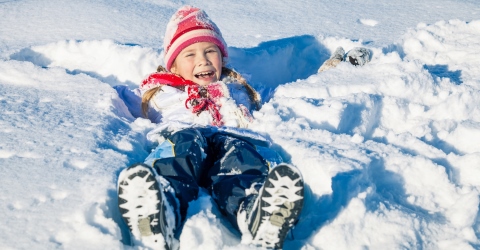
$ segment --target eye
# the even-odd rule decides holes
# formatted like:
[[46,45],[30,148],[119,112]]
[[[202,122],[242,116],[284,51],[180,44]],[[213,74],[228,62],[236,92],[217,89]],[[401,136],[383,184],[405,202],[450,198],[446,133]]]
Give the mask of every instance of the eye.
[[194,56],[194,53],[188,53],[183,56],[187,57],[190,57]]
[[205,52],[208,53],[213,53],[218,52],[214,49],[209,49]]

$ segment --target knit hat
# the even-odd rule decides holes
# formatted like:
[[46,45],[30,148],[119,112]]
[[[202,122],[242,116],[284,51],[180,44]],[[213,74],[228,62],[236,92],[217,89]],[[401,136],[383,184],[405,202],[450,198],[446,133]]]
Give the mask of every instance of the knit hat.
[[175,59],[182,50],[192,44],[199,42],[211,42],[218,46],[225,60],[228,57],[227,46],[223,38],[219,29],[203,10],[190,6],[183,6],[173,15],[167,25],[164,41],[164,51],[165,55],[164,58],[166,69],[170,71],[172,65]]

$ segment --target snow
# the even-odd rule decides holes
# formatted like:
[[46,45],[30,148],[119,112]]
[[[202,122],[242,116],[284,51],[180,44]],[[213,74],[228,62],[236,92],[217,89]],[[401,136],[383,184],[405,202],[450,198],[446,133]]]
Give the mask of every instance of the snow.
[[[264,103],[261,110],[253,113],[256,120],[251,129],[267,136],[284,159],[300,169],[307,185],[305,207],[299,222],[285,242],[285,249],[480,249],[480,144],[480,7],[476,0],[308,1],[203,1],[136,0],[66,1],[0,1],[0,214],[0,249],[130,249],[127,229],[119,217],[115,183],[120,171],[131,163],[143,161],[155,144],[144,136],[156,126],[145,119],[134,119],[111,86],[120,85],[136,86],[163,61],[162,41],[167,22],[176,9],[185,3],[203,8],[219,27],[229,47],[230,64],[261,91]],[[191,204],[180,242],[181,249],[256,249],[240,243],[240,236],[219,212],[205,192]],[[333,69],[317,73],[318,68],[339,45],[347,51],[355,47],[367,47],[372,54],[371,61],[361,68],[343,62]]]

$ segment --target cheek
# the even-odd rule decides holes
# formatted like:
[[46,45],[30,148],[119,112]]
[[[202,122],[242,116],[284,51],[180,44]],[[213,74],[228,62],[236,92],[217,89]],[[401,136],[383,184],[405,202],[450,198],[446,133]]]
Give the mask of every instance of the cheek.
[[193,68],[191,64],[187,61],[180,61],[177,63],[177,67],[175,67],[175,72],[173,66],[172,68],[172,73],[178,74],[179,75],[188,80],[191,80],[191,76],[193,71]]
[[222,69],[224,65],[223,64],[222,60],[218,60],[220,61],[215,62],[215,67],[217,71],[218,75],[221,75]]
[[216,57],[214,63],[216,68],[221,69],[223,66],[223,61],[221,57]]

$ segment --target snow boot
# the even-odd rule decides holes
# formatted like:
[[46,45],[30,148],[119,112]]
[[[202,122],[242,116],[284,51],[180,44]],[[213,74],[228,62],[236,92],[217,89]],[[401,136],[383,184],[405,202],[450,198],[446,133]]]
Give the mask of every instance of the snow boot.
[[330,58],[325,61],[319,69],[318,72],[320,72],[336,67],[339,63],[343,61],[345,52],[343,48],[342,47],[338,47],[334,52]]
[[285,164],[280,164],[272,169],[269,173],[263,186],[257,194],[249,196],[241,205],[237,218],[239,227],[242,233],[242,243],[247,244],[252,244],[271,249],[282,249],[284,241],[289,231],[295,224],[303,207],[304,195],[304,183],[300,172],[292,166]]
[[355,47],[346,54],[346,56],[345,60],[347,60],[353,65],[358,66],[362,66],[369,62],[370,60],[370,51],[365,48],[359,47]]
[[121,171],[118,182],[118,200],[119,208],[122,218],[128,226],[131,234],[134,245],[154,249],[178,249],[178,240],[176,240],[174,235],[179,216],[177,215],[175,210],[176,200],[168,190],[162,184],[168,185],[168,181],[157,175],[154,169],[144,164],[135,164]]

